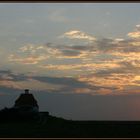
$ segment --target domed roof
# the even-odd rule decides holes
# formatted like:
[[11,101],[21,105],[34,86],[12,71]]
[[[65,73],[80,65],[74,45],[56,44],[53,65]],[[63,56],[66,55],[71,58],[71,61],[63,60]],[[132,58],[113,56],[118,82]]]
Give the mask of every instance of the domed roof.
[[15,102],[14,108],[15,107],[20,107],[27,106],[38,107],[37,101],[36,100],[33,95],[34,94],[29,93],[29,91],[30,90],[26,89],[24,94],[23,92]]

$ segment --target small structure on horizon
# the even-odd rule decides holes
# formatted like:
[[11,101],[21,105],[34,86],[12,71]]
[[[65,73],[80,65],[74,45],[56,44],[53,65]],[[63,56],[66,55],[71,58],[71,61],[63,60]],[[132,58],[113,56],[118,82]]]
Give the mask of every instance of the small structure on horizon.
[[32,93],[29,93],[29,89],[25,89],[25,93],[22,93],[19,97],[15,102],[15,104],[13,108],[19,109],[18,110],[22,113],[26,113],[39,112],[39,107],[37,102]]
[[37,101],[34,97],[32,93],[29,92],[29,89],[25,89],[25,92],[20,94],[20,95],[15,101],[15,103],[13,107],[9,108],[6,107],[1,110],[0,111],[0,122],[3,121],[11,121],[16,120],[14,121],[21,120],[34,120],[38,119],[40,120],[45,118],[45,121],[48,116],[49,116],[49,112],[45,111],[47,112],[39,112],[39,107]]

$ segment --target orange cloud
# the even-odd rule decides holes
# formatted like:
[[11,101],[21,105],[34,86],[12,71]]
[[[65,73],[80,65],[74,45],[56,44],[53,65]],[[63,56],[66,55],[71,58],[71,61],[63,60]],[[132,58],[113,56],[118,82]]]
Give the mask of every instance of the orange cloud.
[[120,67],[120,65],[116,63],[103,63],[99,64],[95,63],[91,63],[87,64],[74,64],[60,65],[51,65],[53,64],[46,65],[42,65],[39,67],[43,68],[57,70],[67,70],[78,69],[85,68],[87,70],[92,70],[103,69],[107,68],[106,69],[112,68],[116,68]]
[[83,32],[84,31],[75,30],[71,30],[73,31],[69,31],[63,34],[61,37],[66,37],[72,39],[85,39],[91,41],[95,41],[96,39],[96,38]]
[[47,58],[44,56],[31,56],[22,58],[14,55],[10,55],[9,60],[9,61],[16,62],[23,64],[36,64],[40,61],[44,60]]
[[[18,51],[22,54],[17,56],[12,54],[9,58],[9,61],[18,63],[23,64],[37,64],[45,60],[49,57],[49,58],[46,64],[41,64],[37,66],[40,68],[40,71],[53,70],[55,74],[62,73],[61,76],[67,75],[71,75],[72,77],[77,76],[79,81],[82,81],[87,84],[91,86],[97,86],[101,89],[96,89],[96,93],[105,95],[114,93],[118,91],[121,93],[127,91],[128,87],[132,88],[132,86],[140,86],[139,82],[140,80],[140,74],[139,70],[140,66],[140,48],[139,50],[140,43],[139,39],[140,35],[140,25],[136,25],[137,30],[133,32],[128,33],[128,36],[132,39],[115,38],[117,39],[105,39],[97,40],[94,36],[90,35],[78,30],[74,30],[64,33],[63,37],[74,39],[93,41],[90,45],[70,45],[57,45],[49,43],[45,46],[42,45],[36,46],[32,44],[29,44],[23,47]],[[92,90],[88,88],[76,88],[75,91],[77,93],[87,93],[94,94]],[[47,85],[43,83],[39,83],[38,81],[33,81],[34,86],[41,85],[38,87],[46,89],[50,86],[52,90],[54,85]],[[32,87],[32,85],[27,82],[23,84],[23,80],[20,84],[20,86],[24,85],[25,86]],[[69,58],[68,64],[62,64],[63,60],[66,63]],[[57,65],[49,64],[52,62],[58,63]],[[109,87],[113,87],[114,89],[108,89]],[[75,65],[75,59],[78,62]],[[5,77],[7,80],[11,77]],[[115,92],[114,88],[117,89]],[[59,60],[61,62],[59,65]]]
[[128,51],[124,52],[126,51],[115,51],[110,53],[114,56],[118,56],[122,58],[121,59],[117,61],[127,61],[136,60],[140,60],[140,58],[139,55],[140,57],[140,52],[139,51],[135,52],[137,51],[133,52],[132,50],[132,52],[130,51],[126,52]]
[[43,51],[41,52],[46,51],[47,51],[47,48],[46,47],[42,45],[36,46],[33,44],[28,44],[24,46],[20,48],[19,47],[19,52],[27,53],[25,52],[27,52],[31,54],[35,54],[39,52],[41,50]]
[[87,83],[92,86],[93,85],[94,87],[94,85],[98,86],[111,87],[117,88],[117,90],[123,90],[126,85],[128,86],[129,84],[129,86],[136,85],[133,80],[135,76],[136,75],[131,74],[127,75],[123,74],[112,74],[106,77],[102,76],[103,77],[96,77],[96,73],[95,76],[93,73],[93,76],[89,75],[90,76],[81,76],[79,77],[79,81],[82,81]]
[[136,29],[136,31],[128,33],[127,35],[132,38],[136,38],[134,39],[140,38],[140,25],[136,25],[135,31]]
[[17,84],[17,82],[5,80],[0,80],[0,86],[3,86],[11,88],[22,89],[22,87],[21,86]]
[[136,46],[140,46],[140,41],[135,41],[134,43],[134,41],[130,43],[131,45]]
[[134,38],[140,38],[140,31],[135,31],[137,32],[131,32],[127,34],[129,37]]
[[93,90],[92,90],[88,88],[78,88],[73,91],[78,94],[78,93],[81,94],[93,94],[94,93]]
[[66,55],[62,53],[64,52],[59,52],[59,54],[57,54],[56,58],[64,59],[65,58],[72,58],[70,59],[75,58],[84,58],[88,57],[89,52],[87,51],[80,51],[79,54],[75,55]]
[[98,90],[97,93],[101,95],[108,95],[113,93],[113,91],[109,89],[102,88]]

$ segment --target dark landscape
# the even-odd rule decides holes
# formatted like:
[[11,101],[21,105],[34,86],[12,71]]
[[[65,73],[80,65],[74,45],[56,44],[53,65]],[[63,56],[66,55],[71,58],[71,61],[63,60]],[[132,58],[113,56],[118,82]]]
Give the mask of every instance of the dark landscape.
[[47,117],[44,112],[40,112],[40,114],[42,114],[41,118],[31,119],[31,118],[19,120],[9,121],[11,120],[4,122],[4,121],[0,123],[0,137],[3,138],[139,138],[140,136],[140,132],[139,134],[140,128],[140,121],[77,121],[67,120],[48,115]]

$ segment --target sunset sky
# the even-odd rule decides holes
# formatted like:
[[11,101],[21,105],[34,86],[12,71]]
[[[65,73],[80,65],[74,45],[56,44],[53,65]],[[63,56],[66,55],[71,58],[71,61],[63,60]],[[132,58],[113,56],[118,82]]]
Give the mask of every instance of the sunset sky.
[[29,88],[36,98],[42,111],[48,111],[54,115],[63,117],[69,119],[77,119],[89,120],[100,119],[105,120],[109,119],[124,120],[140,120],[140,3],[19,3],[1,3],[0,6],[0,108],[13,105],[15,100],[25,88]]

